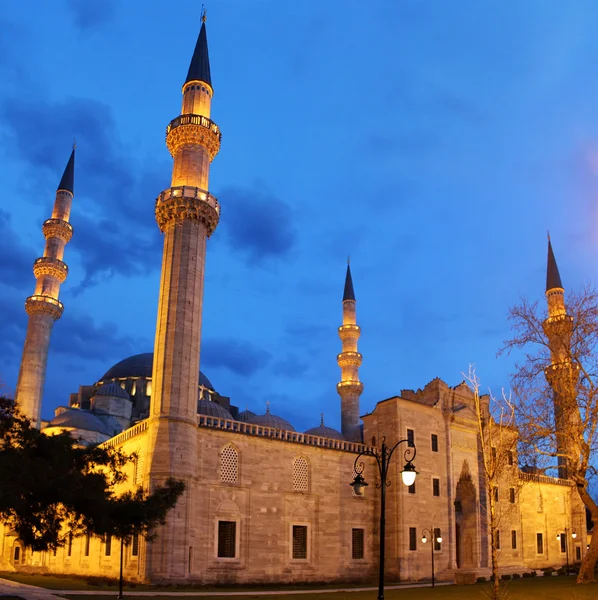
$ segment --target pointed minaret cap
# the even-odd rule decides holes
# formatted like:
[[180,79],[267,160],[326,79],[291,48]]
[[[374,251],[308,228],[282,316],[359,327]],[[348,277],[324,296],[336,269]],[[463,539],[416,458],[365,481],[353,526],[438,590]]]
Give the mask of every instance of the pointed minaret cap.
[[563,289],[561,279],[556,261],[551,244],[550,235],[548,235],[548,250],[547,267],[546,290],[547,292],[553,289],[558,288]]
[[58,187],[57,190],[65,190],[70,192],[74,195],[74,166],[75,150],[76,146],[74,145],[69,159]]
[[350,268],[350,264],[348,262],[347,268],[345,284],[343,298],[343,302],[348,300],[355,301],[355,296],[352,279]]
[[206,83],[212,87],[206,29],[206,15],[204,10],[202,17],[202,24],[188,72],[185,83],[193,81],[201,81]]

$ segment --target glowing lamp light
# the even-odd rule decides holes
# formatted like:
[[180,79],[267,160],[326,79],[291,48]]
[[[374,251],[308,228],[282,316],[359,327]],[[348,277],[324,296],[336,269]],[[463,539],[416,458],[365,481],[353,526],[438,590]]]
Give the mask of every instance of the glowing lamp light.
[[422,543],[426,543],[427,541],[427,537],[424,535],[422,538]]
[[439,535],[436,539],[437,543],[440,544],[442,543],[442,537],[440,536]]
[[561,538],[560,534],[557,534],[556,537],[557,540],[560,540]]
[[414,484],[417,474],[417,472],[414,465],[410,462],[407,462],[404,467],[401,473],[402,480],[405,485],[409,487]]
[[353,488],[355,495],[362,497],[364,494],[365,488],[369,485],[364,479],[361,474],[362,473],[357,473],[352,483],[350,484]]
[[576,531],[573,531],[572,535],[573,536],[571,537],[575,539],[577,536],[577,535]]

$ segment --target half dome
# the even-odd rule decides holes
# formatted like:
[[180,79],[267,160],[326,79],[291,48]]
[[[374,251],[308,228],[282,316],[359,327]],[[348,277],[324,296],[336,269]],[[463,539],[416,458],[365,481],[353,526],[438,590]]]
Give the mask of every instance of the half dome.
[[285,419],[276,415],[270,413],[269,403],[267,406],[266,413],[262,415],[256,415],[249,418],[248,423],[278,429],[290,431],[295,431],[294,427]]
[[47,427],[70,428],[97,432],[111,437],[113,434],[102,420],[92,413],[88,411],[79,409],[69,409],[62,412],[48,423]]
[[112,381],[102,385],[92,396],[102,396],[115,397],[130,400],[128,392],[119,385]]
[[240,412],[236,420],[242,422],[249,422],[249,420],[253,417],[258,416],[254,412],[247,409],[244,409],[246,410]]
[[321,422],[319,426],[311,428],[305,431],[305,434],[317,436],[342,441],[346,441],[342,433],[333,428],[329,427],[324,424],[324,418],[322,414],[321,418]]
[[233,420],[231,413],[223,407],[217,403],[207,399],[203,399],[198,402],[197,412],[199,414],[216,418],[226,419]]

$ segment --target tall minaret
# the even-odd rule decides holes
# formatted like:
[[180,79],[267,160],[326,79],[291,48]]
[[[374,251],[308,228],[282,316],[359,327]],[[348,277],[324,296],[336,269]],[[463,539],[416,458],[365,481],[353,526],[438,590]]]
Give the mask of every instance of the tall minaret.
[[348,263],[347,268],[343,300],[343,324],[339,329],[339,336],[342,342],[342,351],[337,357],[338,364],[341,369],[341,380],[337,385],[337,390],[341,398],[341,430],[344,437],[351,441],[362,441],[359,401],[364,386],[359,380],[358,370],[362,362],[362,356],[357,350],[357,341],[360,336],[360,329],[356,322],[356,303],[350,267]]
[[40,424],[42,398],[45,380],[48,353],[51,333],[54,322],[62,316],[63,304],[58,300],[60,287],[67,277],[68,267],[63,261],[65,245],[71,240],[73,229],[69,222],[72,201],[74,194],[74,161],[75,151],[74,146],[57,190],[52,217],[43,223],[42,230],[46,240],[44,254],[34,262],[33,271],[37,281],[34,294],[26,299],[25,308],[29,318],[26,336],[16,391],[15,401],[23,413],[39,428]]
[[198,475],[197,440],[197,413],[204,274],[206,242],[218,224],[220,208],[216,198],[208,192],[210,163],[219,150],[221,137],[219,128],[210,118],[210,109],[213,92],[210,70],[204,11],[200,32],[185,82],[182,88],[182,112],[167,127],[166,144],[174,160],[171,186],[158,196],[155,208],[156,219],[164,238],[162,266],[152,376],[153,390],[150,408],[150,440],[147,477],[150,485],[160,482],[171,476],[187,482],[187,490],[161,531],[159,544],[148,548],[148,568],[154,576],[182,579],[192,575],[192,561],[196,522],[193,514],[194,498],[194,480]]
[[548,306],[548,317],[543,324],[544,331],[549,341],[551,360],[551,364],[545,371],[545,375],[549,384],[553,389],[555,418],[556,438],[559,478],[568,478],[566,455],[570,453],[575,433],[571,433],[571,426],[579,416],[579,412],[576,400],[576,387],[578,371],[571,359],[571,339],[573,323],[572,317],[567,314],[564,298],[564,290],[549,236],[548,243],[546,294]]

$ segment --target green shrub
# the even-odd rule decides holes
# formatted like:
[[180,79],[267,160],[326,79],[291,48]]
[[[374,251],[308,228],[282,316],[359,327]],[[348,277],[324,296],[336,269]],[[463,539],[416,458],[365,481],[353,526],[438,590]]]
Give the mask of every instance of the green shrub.
[[487,582],[487,581],[486,577],[478,577],[476,580],[477,583],[483,583]]
[[509,574],[504,574],[501,576],[501,580],[506,581],[512,580],[511,579],[511,575]]
[[542,569],[543,576],[552,576],[553,572],[554,574],[555,569],[551,567],[546,568]]
[[[521,578],[521,575],[519,573],[515,573],[511,575],[513,579],[517,579]],[[524,576],[526,575],[524,572]]]
[[559,576],[566,575],[567,571],[565,567],[560,567],[557,571],[557,573]]

